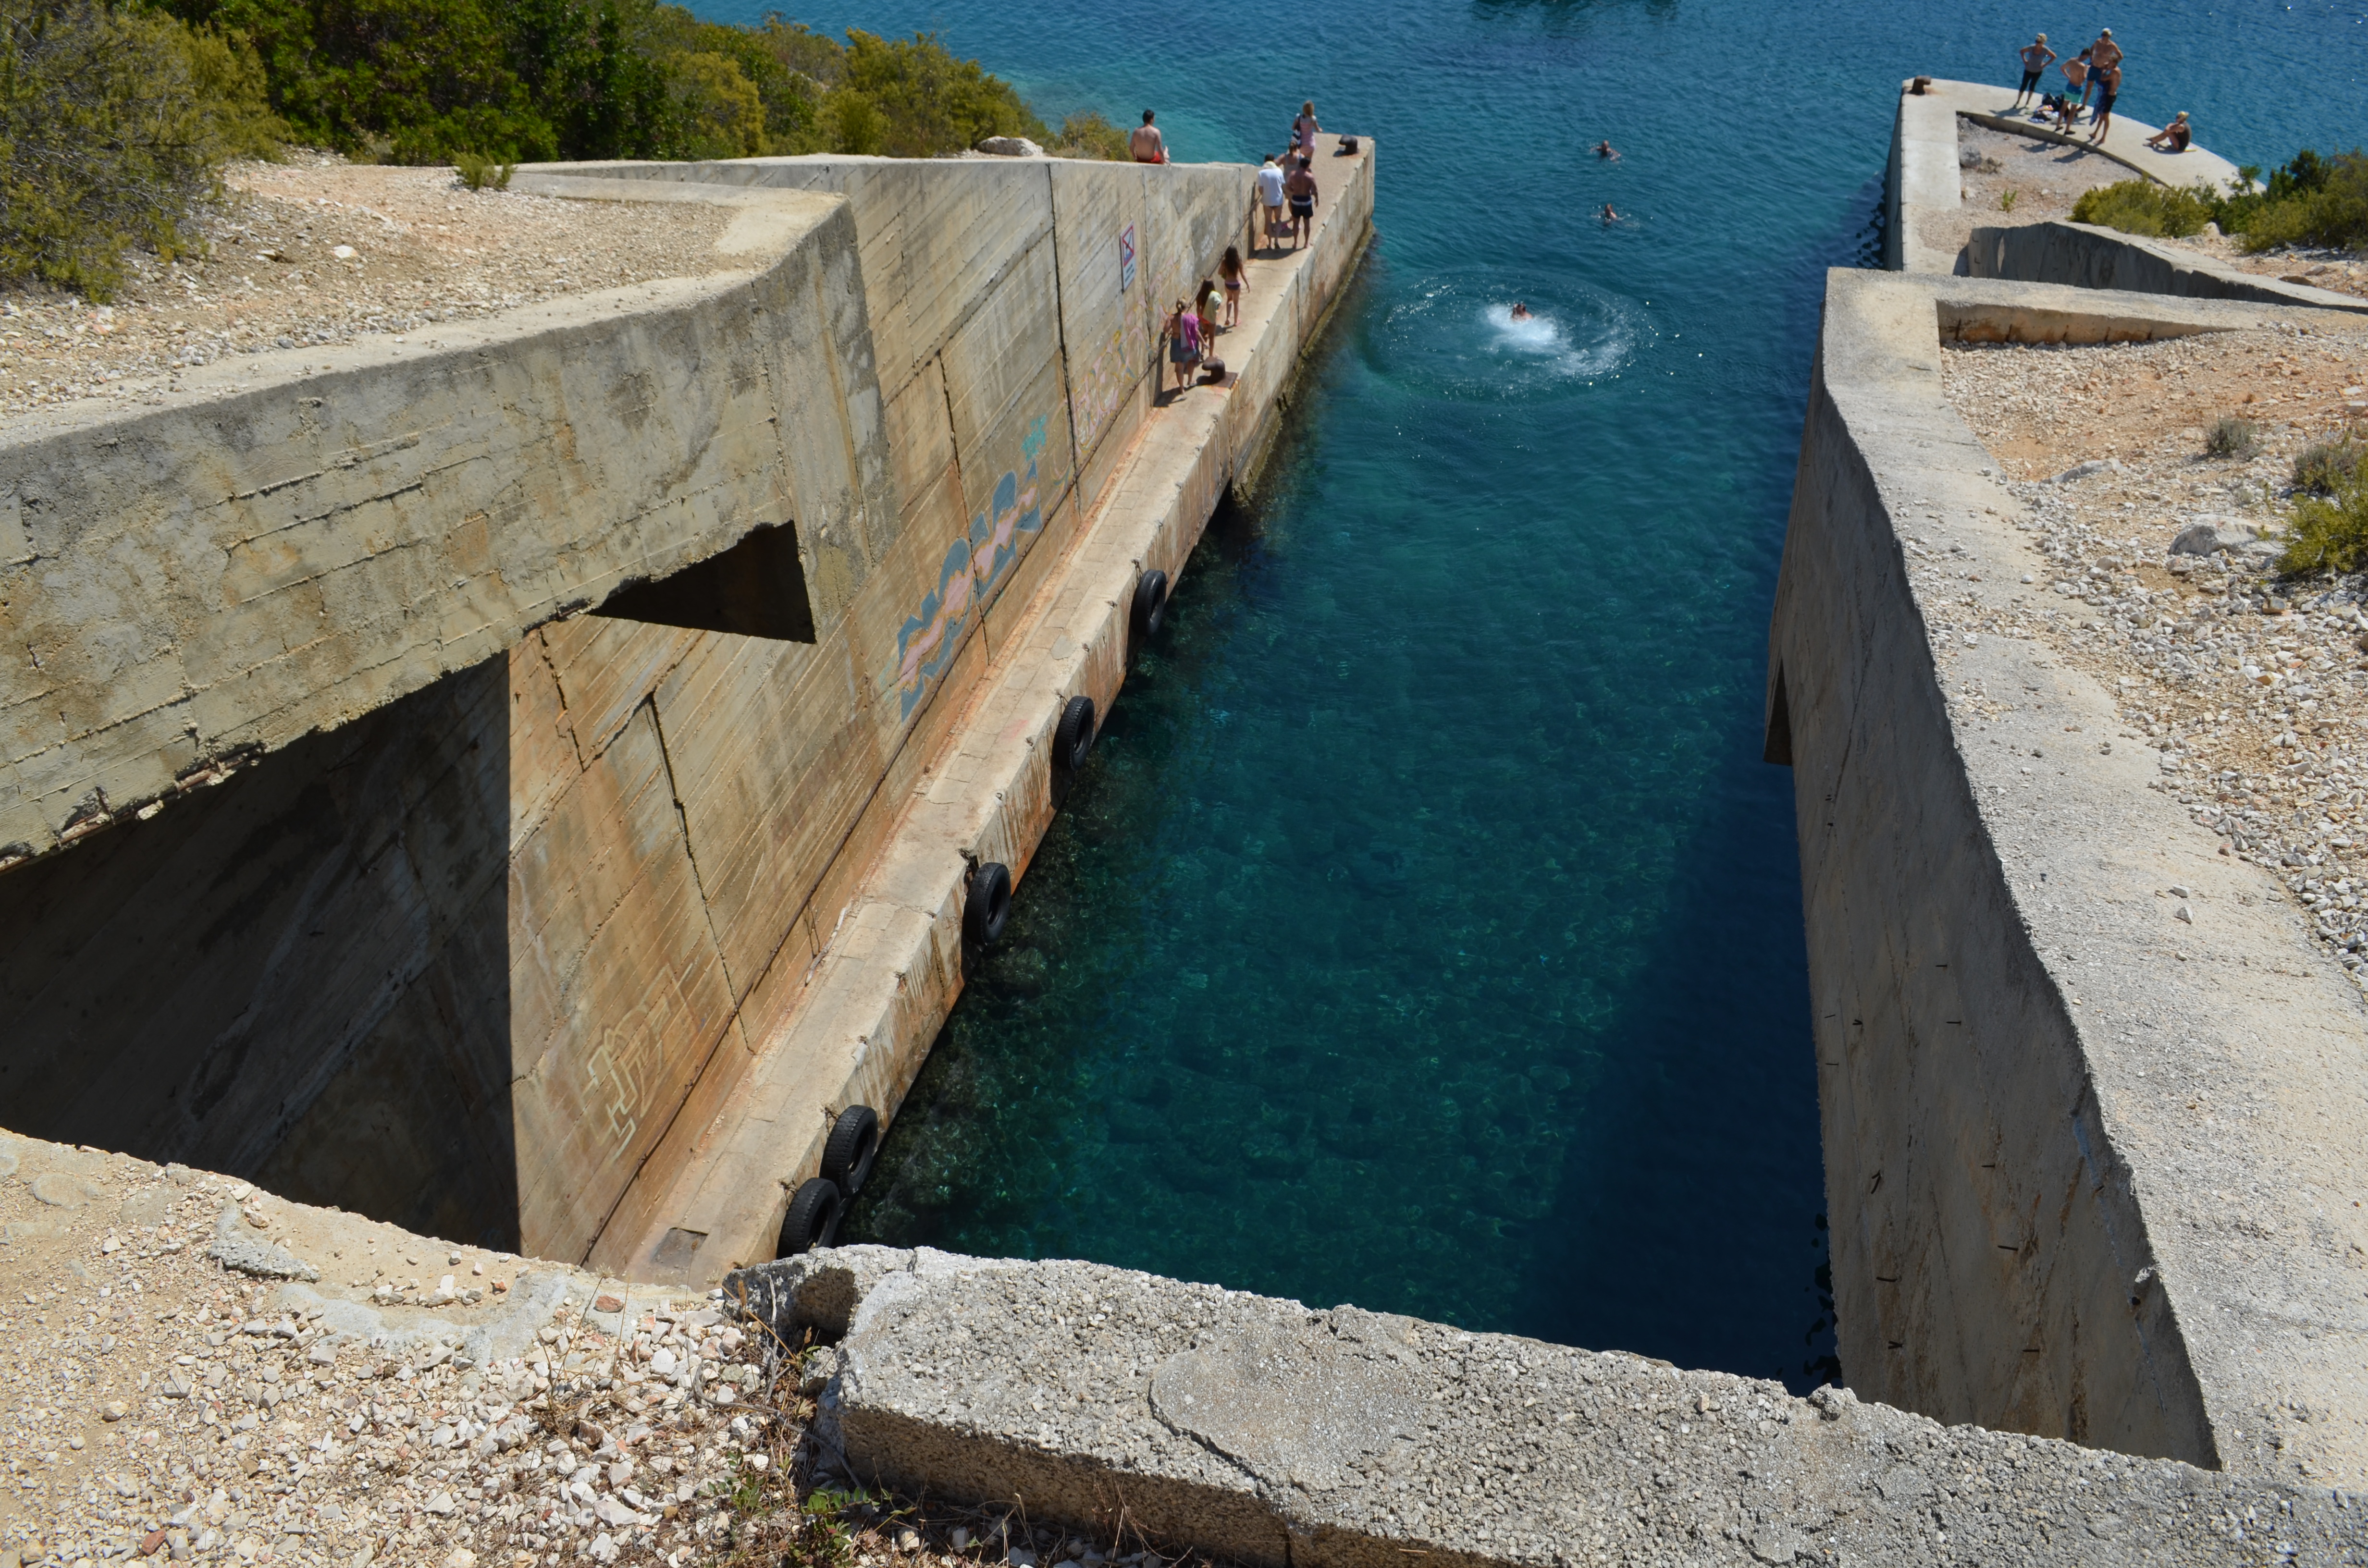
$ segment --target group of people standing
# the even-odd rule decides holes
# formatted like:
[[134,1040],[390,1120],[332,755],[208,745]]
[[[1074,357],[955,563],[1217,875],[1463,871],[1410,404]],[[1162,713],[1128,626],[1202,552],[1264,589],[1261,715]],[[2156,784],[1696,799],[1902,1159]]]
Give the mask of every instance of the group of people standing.
[[[2059,59],[2043,32],[2019,51],[2023,70],[2014,107],[2020,108],[2036,97],[2043,111],[2055,114],[2060,130],[2068,134],[2084,108],[2091,113],[2092,128],[2088,140],[2092,143],[2102,143],[2110,129],[2112,108],[2122,88],[2124,53],[2108,28],[2102,28],[2097,40],[2060,64],[2067,87],[2063,94],[2042,93],[2041,85],[2048,65]],[[2173,125],[2149,142],[2151,146],[2175,140],[2177,151],[2186,146],[2186,115],[2182,111]]]
[[[1321,130],[1312,101],[1306,101],[1292,124],[1290,146],[1282,153],[1266,157],[1256,176],[1264,238],[1270,247],[1297,249],[1310,242],[1319,188],[1313,172],[1315,143]],[[1202,279],[1190,301],[1178,300],[1162,324],[1166,354],[1179,392],[1214,361],[1213,347],[1218,334],[1238,324],[1247,269],[1239,246],[1227,246],[1215,278]],[[1150,110],[1144,111],[1143,128],[1135,132],[1130,147],[1138,162],[1165,163],[1168,159]]]

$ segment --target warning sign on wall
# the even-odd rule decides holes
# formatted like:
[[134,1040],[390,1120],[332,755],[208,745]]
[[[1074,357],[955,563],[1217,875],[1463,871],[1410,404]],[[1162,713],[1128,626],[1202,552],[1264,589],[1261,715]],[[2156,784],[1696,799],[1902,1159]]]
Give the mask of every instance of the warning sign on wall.
[[1129,225],[1119,238],[1120,269],[1120,289],[1122,293],[1131,287],[1135,277],[1137,246],[1135,226]]

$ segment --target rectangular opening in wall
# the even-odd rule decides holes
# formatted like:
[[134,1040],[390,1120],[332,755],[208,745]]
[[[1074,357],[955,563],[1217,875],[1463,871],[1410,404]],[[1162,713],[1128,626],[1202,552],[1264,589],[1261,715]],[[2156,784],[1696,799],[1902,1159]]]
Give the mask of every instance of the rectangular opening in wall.
[[610,596],[593,614],[683,628],[811,643],[816,641],[811,604],[793,526],[785,524],[757,528],[731,549],[658,580],[630,584]]

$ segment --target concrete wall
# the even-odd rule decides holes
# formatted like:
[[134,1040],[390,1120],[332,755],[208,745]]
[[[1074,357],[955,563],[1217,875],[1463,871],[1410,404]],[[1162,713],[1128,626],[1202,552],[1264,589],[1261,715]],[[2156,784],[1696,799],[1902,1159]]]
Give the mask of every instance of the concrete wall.
[[2019,227],[1976,227],[1956,267],[1964,276],[2138,292],[2179,298],[2228,300],[2368,312],[2368,300],[2241,271],[2197,253],[2098,226],[2049,221]]
[[[851,222],[837,202],[787,195],[749,202],[700,277],[587,295],[501,317],[337,347],[264,355],[193,372],[165,406],[131,410],[95,403],[16,418],[0,434],[0,865],[49,851],[230,764],[353,718],[510,648],[528,629],[636,577],[661,575],[794,515],[811,533],[866,531],[887,480]],[[837,387],[846,395],[792,401],[793,389]]]
[[[137,723],[51,743],[32,759],[53,771],[110,767],[104,809],[44,839],[72,851],[0,877],[0,924],[41,935],[0,969],[0,1070],[13,1126],[235,1169],[300,1196],[571,1259],[584,1256],[637,1182],[658,1181],[781,1037],[925,770],[1142,430],[1156,390],[1157,310],[1247,235],[1252,185],[1247,168],[820,159],[518,175],[518,187],[586,199],[723,201],[742,208],[718,277],[592,297],[454,340],[341,350],[353,363],[183,408],[0,433],[55,548],[19,563],[14,623],[50,637],[40,665],[112,695],[125,640],[106,614],[141,605],[149,558],[170,546],[187,557],[160,584],[166,665],[211,638],[299,640],[323,595],[388,614],[299,653],[320,678],[293,698],[259,677],[196,691],[221,722],[186,743],[199,761],[131,747]],[[763,563],[765,581],[802,585],[810,642],[558,612],[694,560],[712,576],[752,529],[792,529],[796,558]],[[201,616],[207,551],[168,523],[196,515],[235,533],[279,491],[243,467],[227,482],[203,436],[228,433],[249,469],[286,474],[304,545],[274,546],[290,585],[278,600]],[[1263,365],[1225,421],[1262,440],[1283,372]],[[494,588],[444,577],[463,542]],[[386,472],[335,455],[385,449]],[[131,811],[160,769],[168,796]],[[1219,493],[1199,488],[1193,535]]]
[[819,1334],[818,1449],[866,1485],[890,1482],[914,1495],[993,1500],[1099,1539],[1132,1529],[1174,1556],[1188,1545],[1215,1559],[1303,1568],[1398,1568],[1408,1561],[1536,1568],[1583,1563],[2117,1564],[2354,1561],[2367,1537],[2356,1496],[1930,1421],[1827,1389],[1797,1400],[1779,1384],[1339,1307],[1327,1310],[1081,1263],[1009,1261],[856,1246],[780,1261],[727,1284],[791,1344]]
[[[1221,344],[1235,381],[1169,399],[1130,442],[1122,461],[1088,452],[1087,472],[1108,465],[1098,511],[1081,526],[1074,507],[1058,514],[985,624],[968,704],[925,753],[908,746],[814,897],[816,946],[811,969],[781,991],[737,1093],[711,1098],[706,1085],[620,1207],[591,1255],[599,1266],[639,1277],[711,1283],[732,1267],[769,1256],[791,1186],[814,1169],[830,1113],[856,1101],[893,1115],[961,990],[962,883],[968,860],[1002,861],[1022,879],[1056,802],[1049,744],[1064,703],[1084,694],[1106,715],[1124,678],[1128,657],[1127,607],[1140,574],[1156,569],[1179,578],[1205,522],[1226,492],[1251,483],[1302,357],[1351,278],[1372,226],[1374,153],[1330,160],[1319,171],[1325,195],[1313,244],[1292,255],[1255,263],[1239,325]],[[1227,236],[1212,225],[1202,244],[1219,248]],[[1136,173],[1157,189],[1164,171]]]
[[[2154,759],[2115,735],[2114,696],[2032,644],[1947,630],[1966,594],[2004,601],[2022,573],[2045,570],[2013,526],[2020,508],[1989,457],[1942,399],[1936,357],[1941,334],[1996,342],[2032,322],[2062,337],[2155,336],[2263,324],[2292,312],[2120,295],[2081,332],[2064,325],[2098,296],[2066,288],[1836,271],[1828,292],[1770,638],[1769,756],[1793,767],[1841,1358],[1854,1391],[1930,1416],[2299,1478],[2368,1474],[2367,1340],[2359,1312],[2368,1160],[2349,1134],[2305,1142],[2287,1134],[2361,1098],[2362,1006],[2355,991],[2299,937],[2277,892],[2216,855],[2214,837],[2147,788]],[[2191,883],[2214,914],[2208,940],[2172,924],[2159,889]],[[2189,1098],[2197,1088],[2274,1109],[2207,1126]],[[1918,564],[1934,555],[1978,574],[1980,585]]]

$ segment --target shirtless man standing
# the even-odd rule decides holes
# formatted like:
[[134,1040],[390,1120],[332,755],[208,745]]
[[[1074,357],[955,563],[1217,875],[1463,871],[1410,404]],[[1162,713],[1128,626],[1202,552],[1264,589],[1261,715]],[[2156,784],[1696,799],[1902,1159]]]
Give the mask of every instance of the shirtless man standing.
[[1162,135],[1154,123],[1154,110],[1144,109],[1142,123],[1130,136],[1130,150],[1135,162],[1144,164],[1166,164],[1168,160]]
[[2013,108],[2019,108],[2035,94],[2046,66],[2058,57],[2047,45],[2045,33],[2038,33],[2034,43],[2022,49],[2020,52],[2023,66],[2021,82]]
[[2103,28],[2098,40],[2091,48],[2090,79],[2098,87],[2098,96],[2092,118],[2093,127],[2089,140],[2092,143],[2103,142],[2109,129],[2112,108],[2121,87],[2124,52],[2113,40],[2110,28]]

